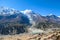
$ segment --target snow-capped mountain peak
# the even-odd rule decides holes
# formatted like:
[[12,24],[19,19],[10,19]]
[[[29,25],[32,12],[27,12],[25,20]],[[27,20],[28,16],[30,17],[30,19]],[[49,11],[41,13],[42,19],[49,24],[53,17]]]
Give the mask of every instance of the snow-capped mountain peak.
[[32,13],[32,10],[31,10],[25,9],[27,10],[21,11],[22,13],[27,14]]
[[47,16],[52,16],[54,14],[50,14]]
[[15,13],[16,12],[18,11],[12,8],[4,7],[0,7],[0,15],[11,15]]

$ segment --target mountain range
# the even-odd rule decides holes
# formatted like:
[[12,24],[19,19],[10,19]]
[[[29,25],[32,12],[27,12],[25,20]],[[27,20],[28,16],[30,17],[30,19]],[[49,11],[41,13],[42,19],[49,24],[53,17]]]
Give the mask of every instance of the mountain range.
[[[16,10],[12,8],[0,7],[0,34],[6,34],[4,35],[11,34],[18,34],[26,32],[28,32],[28,28],[32,28],[31,27],[39,29],[52,28],[60,28],[60,17],[57,16],[52,14],[53,15],[49,15],[45,16],[40,15],[40,13],[33,12],[32,10],[27,10],[29,9],[23,10],[25,11]],[[34,30],[33,29],[33,31],[34,31]]]

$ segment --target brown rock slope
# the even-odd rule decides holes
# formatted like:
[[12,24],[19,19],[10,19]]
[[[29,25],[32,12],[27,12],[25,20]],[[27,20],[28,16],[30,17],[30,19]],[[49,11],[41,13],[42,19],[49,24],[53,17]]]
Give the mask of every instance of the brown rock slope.
[[59,32],[55,32],[46,34],[42,33],[44,34],[28,34],[18,35],[14,35],[2,36],[1,35],[0,40],[60,40],[60,32],[58,31]]

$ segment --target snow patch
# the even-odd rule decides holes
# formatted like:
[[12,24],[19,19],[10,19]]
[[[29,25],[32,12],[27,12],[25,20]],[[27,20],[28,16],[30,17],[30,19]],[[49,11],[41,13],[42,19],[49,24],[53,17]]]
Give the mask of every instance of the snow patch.
[[32,10],[29,10],[27,9],[23,11],[20,11],[25,14],[32,13]]

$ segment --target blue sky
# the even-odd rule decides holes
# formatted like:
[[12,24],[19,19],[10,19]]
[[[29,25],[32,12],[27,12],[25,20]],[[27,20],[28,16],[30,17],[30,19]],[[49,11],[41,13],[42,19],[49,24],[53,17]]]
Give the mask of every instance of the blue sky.
[[16,9],[19,10],[31,9],[32,10],[35,12],[40,13],[42,15],[54,14],[55,15],[60,16],[60,0],[0,0],[0,6],[3,6]]

